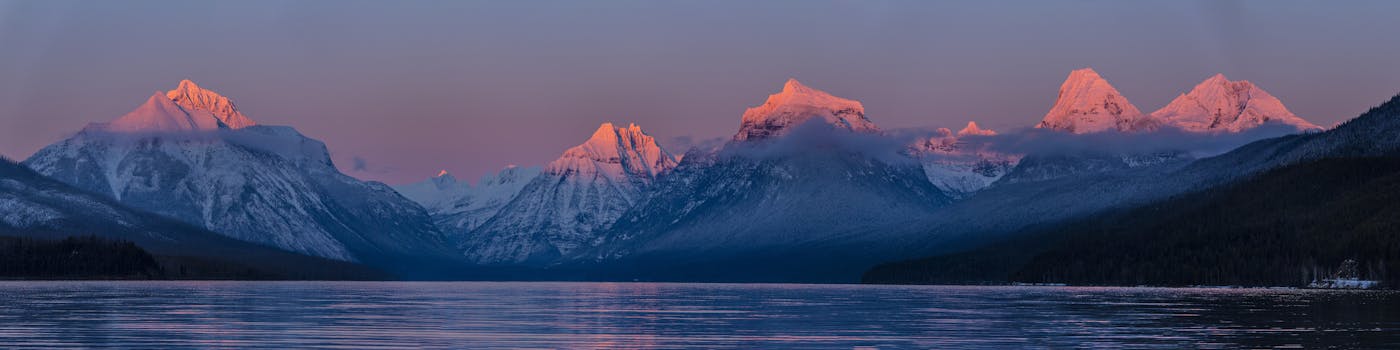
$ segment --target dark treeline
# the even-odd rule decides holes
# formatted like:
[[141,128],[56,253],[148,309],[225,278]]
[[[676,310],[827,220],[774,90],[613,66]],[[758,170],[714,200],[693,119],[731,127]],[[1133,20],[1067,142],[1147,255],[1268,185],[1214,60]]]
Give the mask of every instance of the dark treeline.
[[142,279],[161,276],[160,267],[155,257],[131,242],[104,239],[94,236],[82,236],[54,240],[14,237],[0,237],[0,278],[33,278],[50,279],[73,278],[79,279],[102,278],[119,278]]
[[130,241],[109,239],[96,236],[76,236],[59,239],[0,236],[0,279],[278,279],[283,277],[263,272],[238,264],[195,257],[154,255]]
[[1359,278],[1380,280],[1392,287],[1400,285],[1400,157],[1329,159],[1280,168],[1234,184],[1207,191],[1184,195],[1142,207],[1114,212],[1050,227],[1027,230],[1007,241],[966,252],[878,266],[865,274],[864,281],[872,283],[1066,283],[1076,285],[1177,285],[1302,286],[1316,278],[1329,278],[1347,259],[1355,259]]

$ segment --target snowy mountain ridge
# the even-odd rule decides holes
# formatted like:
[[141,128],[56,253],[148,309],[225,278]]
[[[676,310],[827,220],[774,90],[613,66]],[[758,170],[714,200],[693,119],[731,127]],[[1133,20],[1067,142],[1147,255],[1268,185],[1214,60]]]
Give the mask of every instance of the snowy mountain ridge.
[[992,150],[987,142],[968,143],[969,139],[998,135],[994,130],[980,128],[974,121],[969,121],[967,126],[955,133],[948,128],[939,128],[936,133],[911,147],[912,154],[919,159],[930,182],[949,196],[955,199],[965,198],[991,185],[1015,167],[1022,155],[1006,154]]
[[504,168],[495,174],[483,175],[475,185],[459,181],[444,170],[436,176],[420,182],[393,187],[400,193],[423,206],[429,213],[439,228],[452,240],[459,241],[465,239],[463,236],[474,230],[497,213],[507,203],[527,184],[542,172],[540,167],[520,167],[512,165]]
[[[548,266],[581,261],[627,261],[632,253],[651,258],[677,254],[702,255],[707,251],[728,254],[763,254],[765,248],[800,249],[858,244],[881,245],[868,235],[920,230],[889,225],[937,214],[950,204],[1012,184],[1017,191],[1082,178],[1144,173],[1159,165],[1181,166],[1193,160],[1188,154],[1170,149],[1127,151],[1112,147],[1099,153],[1033,155],[1036,147],[1000,147],[999,143],[1021,142],[1019,131],[1001,134],[970,121],[958,131],[946,128],[914,141],[883,131],[866,116],[860,101],[838,97],[791,79],[761,104],[745,109],[737,134],[719,148],[678,157],[669,153],[637,125],[602,123],[587,139],[541,167],[508,167],[471,185],[444,171],[421,182],[393,187],[360,181],[337,171],[324,144],[289,127],[258,125],[237,109],[232,100],[185,80],[174,90],[155,93],[138,108],[109,123],[95,123],[74,136],[44,148],[24,163],[59,181],[118,200],[123,205],[173,218],[240,240],[337,260],[371,263],[424,253],[450,255],[480,265]],[[1250,83],[1214,76],[1152,115],[1143,115],[1092,69],[1075,70],[1062,85],[1055,105],[1031,134],[1050,135],[1047,145],[1071,138],[1100,146],[1094,138],[1138,138],[1165,126],[1200,134],[1233,133],[1280,121],[1304,129],[1313,125],[1289,113],[1278,100]],[[52,221],[53,213],[32,208],[0,216],[8,224]],[[873,156],[887,148],[898,149],[894,158]]]
[[[264,244],[299,253],[345,261],[380,263],[401,257],[428,256],[445,251],[440,235],[422,208],[381,183],[360,181],[337,171],[324,144],[289,127],[256,125],[235,109],[231,101],[186,81],[170,93],[153,95],[146,103],[112,123],[92,125],[74,136],[45,147],[25,161],[25,165],[53,179],[115,199],[129,206],[173,218],[243,241]],[[244,127],[233,129],[224,119]],[[185,101],[184,107],[168,96]]]
[[761,140],[785,134],[791,128],[802,124],[816,117],[835,128],[861,132],[879,132],[878,127],[866,117],[863,106],[857,101],[837,97],[823,91],[808,87],[794,79],[788,79],[780,92],[770,95],[763,104],[746,110],[743,115],[740,129],[733,139],[735,141]]
[[[948,196],[931,184],[916,160],[896,153],[883,145],[896,146],[865,116],[859,102],[836,97],[789,81],[780,92],[744,114],[741,129],[734,141],[713,152],[695,151],[687,154],[677,166],[616,219],[599,245],[566,259],[601,264],[620,264],[641,270],[674,271],[719,262],[735,263],[751,257],[770,258],[779,253],[830,257],[816,252],[844,244],[878,245],[882,243],[866,241],[868,230],[877,230],[927,213],[950,202]],[[741,264],[761,270],[770,266]]]
[[133,133],[207,131],[226,129],[227,125],[220,121],[210,113],[200,110],[187,110],[168,98],[160,92],[156,92],[144,103],[132,111],[109,123],[96,123],[89,125],[88,129],[112,132]]
[[605,177],[611,181],[639,181],[648,182],[663,172],[675,166],[676,159],[661,148],[652,137],[644,133],[638,125],[630,124],[625,127],[616,126],[611,123],[603,123],[586,142],[567,150],[557,159],[545,166],[544,171],[550,174],[562,176],[575,174],[596,175]]
[[1126,132],[1155,130],[1155,126],[1132,104],[1101,76],[1091,68],[1082,68],[1071,72],[1061,86],[1055,103],[1036,128],[1043,128],[1079,134],[1113,131]]
[[1226,132],[1237,133],[1269,123],[1279,123],[1295,127],[1300,131],[1321,130],[1322,128],[1293,114],[1278,99],[1249,81],[1230,81],[1222,74],[1216,74],[1197,85],[1190,92],[1180,95],[1161,109],[1152,113],[1151,117],[1167,125],[1191,132]]
[[597,245],[603,238],[604,229],[635,203],[642,194],[660,176],[676,166],[676,158],[657,144],[655,140],[634,123],[624,127],[604,122],[585,142],[566,151],[530,181],[489,219],[465,236],[460,246],[469,259],[480,264],[546,264],[579,250]]
[[1230,81],[1222,74],[1217,74],[1196,85],[1192,90],[1175,98],[1166,106],[1145,116],[1101,76],[1089,67],[1072,71],[1061,87],[1055,104],[1036,127],[1079,134],[1109,131],[1126,132],[1153,132],[1165,126],[1195,133],[1238,133],[1272,123],[1288,125],[1300,131],[1316,131],[1322,128],[1293,114],[1278,99],[1249,81]]
[[191,80],[185,79],[180,82],[176,89],[165,92],[166,97],[176,104],[189,111],[204,111],[209,113],[229,128],[236,129],[252,126],[257,124],[241,112],[237,108],[231,100],[211,90],[201,88]]

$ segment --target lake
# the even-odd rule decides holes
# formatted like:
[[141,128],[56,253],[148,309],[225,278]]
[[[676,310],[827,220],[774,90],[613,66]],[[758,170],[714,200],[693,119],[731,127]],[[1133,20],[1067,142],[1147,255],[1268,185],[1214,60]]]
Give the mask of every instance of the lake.
[[0,343],[8,347],[55,346],[283,348],[287,347],[620,348],[950,348],[1084,347],[1179,348],[1295,347],[1400,348],[1400,293],[1375,291],[1216,289],[728,284],[419,282],[0,282]]

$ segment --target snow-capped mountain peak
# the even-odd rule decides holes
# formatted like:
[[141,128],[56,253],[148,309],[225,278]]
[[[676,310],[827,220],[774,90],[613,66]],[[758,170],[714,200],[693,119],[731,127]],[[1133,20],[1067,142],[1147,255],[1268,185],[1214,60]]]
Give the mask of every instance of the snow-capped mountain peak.
[[1114,130],[1122,132],[1143,131],[1155,129],[1155,125],[1101,76],[1091,68],[1083,68],[1071,72],[1060,88],[1057,99],[1053,107],[1036,127],[1081,134]]
[[630,179],[629,174],[642,176],[641,178],[653,178],[676,165],[675,158],[659,146],[654,138],[644,133],[635,123],[622,128],[610,123],[602,123],[587,141],[564,152],[561,157],[546,166],[545,171],[550,174],[563,175],[575,173],[596,174],[602,175],[616,181]]
[[1231,81],[1222,74],[1216,74],[1197,85],[1189,92],[1179,96],[1166,106],[1152,114],[1153,118],[1167,125],[1194,132],[1240,132],[1268,123],[1278,123],[1292,126],[1300,130],[1314,130],[1322,128],[1293,114],[1276,98],[1248,80]]
[[231,100],[210,90],[202,88],[190,80],[186,79],[181,81],[176,89],[166,92],[165,96],[189,112],[202,111],[207,112],[230,128],[237,129],[257,124],[240,112]]
[[444,189],[452,187],[457,185],[457,179],[451,174],[446,170],[442,170],[437,174],[430,179],[437,189]]
[[496,173],[483,175],[478,181],[478,186],[493,186],[506,184],[527,182],[539,173],[540,169],[537,167],[523,168],[513,164],[506,166]]
[[989,129],[983,129],[978,126],[974,121],[969,121],[966,127],[960,130],[957,134],[959,136],[975,135],[978,136],[988,136],[997,135],[996,131]]
[[827,123],[837,128],[863,132],[879,132],[878,127],[865,116],[863,107],[860,102],[838,97],[802,84],[795,79],[789,79],[779,93],[770,95],[762,105],[747,109],[743,116],[740,130],[734,137],[734,141],[741,141],[762,139],[783,135],[789,127],[794,127],[814,118],[820,118]]
[[970,120],[966,127],[955,133],[949,128],[939,128],[931,137],[921,140],[912,146],[915,155],[920,159],[926,176],[931,183],[950,197],[957,199],[967,197],[989,186],[1011,170],[1020,159],[1020,155],[1005,154],[989,149],[990,144],[984,141],[973,140],[969,142],[968,136],[990,136],[998,134],[990,129],[983,129],[974,122]]
[[[479,223],[475,230],[463,235],[462,249],[469,259],[484,264],[515,263],[544,263],[600,242],[605,228],[611,224],[665,173],[676,167],[678,161],[633,123],[623,127],[604,122],[586,142],[565,151],[561,157],[547,165],[543,171],[523,185],[503,185],[499,187],[519,189],[508,202],[494,210],[495,215]],[[494,179],[483,178],[482,183],[520,183],[521,175],[509,167]],[[451,227],[468,228],[473,226],[449,222],[446,226],[449,232],[462,232]]]
[[336,170],[324,144],[289,127],[255,125],[233,130],[213,113],[234,111],[228,100],[185,82],[174,94],[159,90],[133,111],[109,123],[91,125],[91,132],[81,132],[41,149],[24,162],[26,166],[46,176],[134,207],[196,225],[232,238],[325,258],[368,263],[387,262],[404,257],[448,256],[439,232],[423,209],[379,183],[358,181]]
[[105,125],[104,129],[108,131],[121,132],[173,132],[215,130],[223,126],[221,122],[208,113],[190,113],[160,92],[156,92],[141,105],[134,110]]
[[406,197],[418,203],[428,210],[437,225],[455,242],[460,242],[463,237],[496,214],[499,209],[506,204],[529,182],[541,173],[539,167],[524,168],[510,165],[496,173],[483,175],[475,186],[457,180],[450,174],[443,173],[420,182],[396,186],[394,189]]

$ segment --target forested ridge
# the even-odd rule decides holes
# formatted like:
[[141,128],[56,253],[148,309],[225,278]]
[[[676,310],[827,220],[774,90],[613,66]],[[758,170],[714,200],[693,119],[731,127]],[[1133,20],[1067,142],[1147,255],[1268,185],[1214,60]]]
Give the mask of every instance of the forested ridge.
[[1382,280],[1391,286],[1400,285],[1400,157],[1370,157],[1326,159],[1279,168],[1240,182],[1205,191],[1182,195],[1149,205],[1019,232],[1013,239],[965,252],[876,266],[862,278],[867,283],[1066,283],[1076,285],[1202,285],[1301,286],[1316,278],[1329,277],[1346,259],[1355,259],[1361,278]]
[[131,242],[105,239],[94,236],[82,236],[54,240],[14,237],[0,237],[0,278],[43,278],[47,279],[66,278],[152,278],[162,275],[155,257]]
[[93,235],[85,235],[54,239],[23,237],[0,236],[0,279],[119,279],[275,279],[281,277],[237,264],[194,257],[154,255],[131,241],[105,238]]

